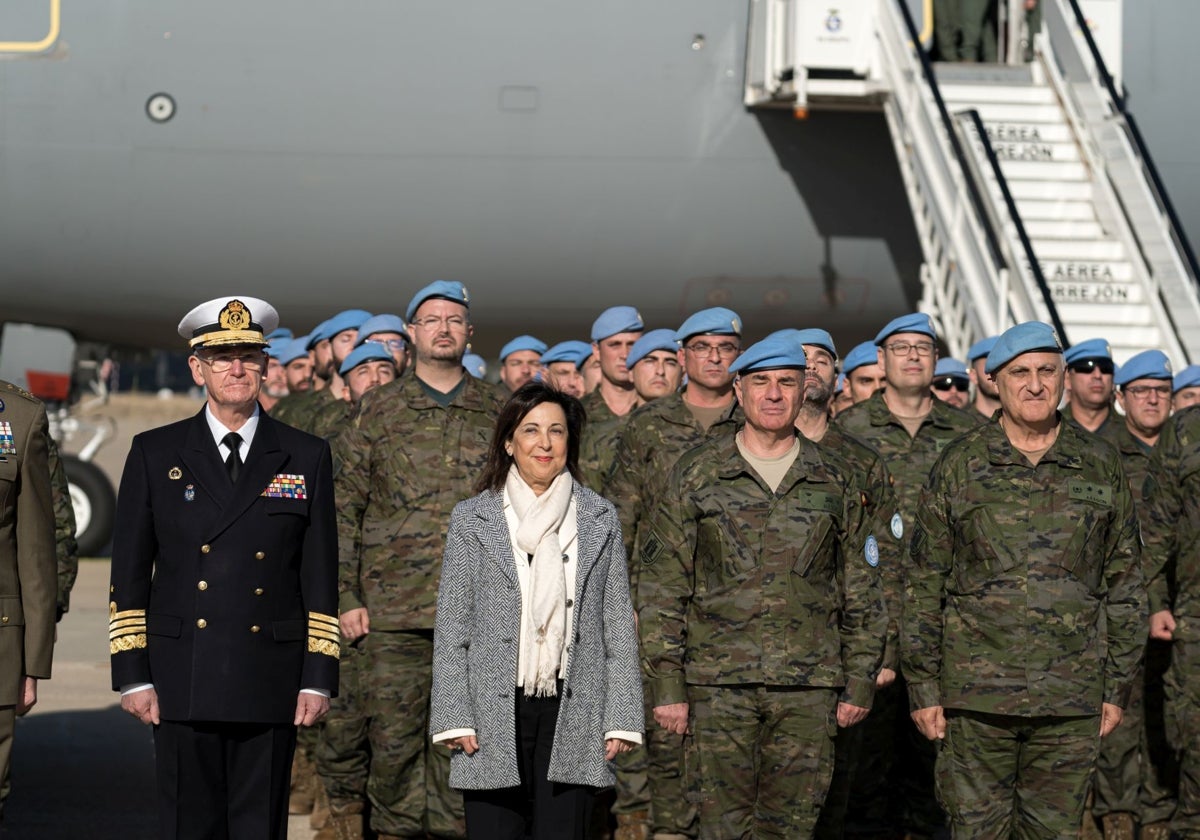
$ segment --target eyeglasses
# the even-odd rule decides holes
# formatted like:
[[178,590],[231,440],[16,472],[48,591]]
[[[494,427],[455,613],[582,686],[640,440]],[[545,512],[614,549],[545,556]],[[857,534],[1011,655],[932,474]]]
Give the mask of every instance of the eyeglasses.
[[240,363],[245,371],[256,372],[261,371],[264,366],[264,354],[257,352],[252,353],[232,354],[222,354],[214,356],[195,355],[199,360],[209,365],[213,372],[220,373],[230,371],[235,361]]
[[1172,394],[1172,386],[1164,384],[1160,386],[1140,385],[1126,386],[1122,388],[1122,393],[1133,396],[1138,399],[1147,399],[1152,393],[1165,400],[1170,398]]
[[1114,364],[1111,360],[1105,359],[1086,359],[1076,361],[1067,366],[1068,370],[1074,373],[1083,374],[1089,374],[1098,369],[1103,375],[1113,375],[1115,368]]
[[969,389],[969,381],[964,381],[960,379],[946,377],[933,382],[932,386],[936,391],[945,392],[951,389],[966,393]]
[[935,345],[931,342],[895,342],[885,346],[885,349],[897,356],[906,356],[915,351],[918,356],[923,357],[929,356],[933,353]]
[[739,346],[735,344],[727,342],[716,344],[711,344],[707,342],[696,342],[686,346],[684,349],[701,357],[708,357],[715,351],[720,357],[729,357],[735,355],[739,352]]
[[382,345],[388,349],[393,351],[406,348],[407,344],[403,339],[387,339],[385,340],[369,339],[370,342]]
[[419,321],[413,321],[412,326],[427,330],[433,330],[439,328],[444,324],[447,330],[455,332],[467,329],[467,323],[466,319],[460,316],[452,316],[445,318],[434,317],[430,316]]

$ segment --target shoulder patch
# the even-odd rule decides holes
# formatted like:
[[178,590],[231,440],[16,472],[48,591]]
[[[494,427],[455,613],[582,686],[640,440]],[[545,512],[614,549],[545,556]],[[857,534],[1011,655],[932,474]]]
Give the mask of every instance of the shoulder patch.
[[1098,504],[1107,505],[1112,505],[1112,488],[1107,486],[1080,480],[1069,481],[1069,499],[1074,500],[1086,501]]
[[880,559],[878,543],[874,535],[869,535],[864,546],[864,554],[867,564],[873,568],[878,566]]
[[890,529],[894,538],[898,540],[902,539],[904,532],[904,526],[903,519],[900,513],[896,511],[890,521]]

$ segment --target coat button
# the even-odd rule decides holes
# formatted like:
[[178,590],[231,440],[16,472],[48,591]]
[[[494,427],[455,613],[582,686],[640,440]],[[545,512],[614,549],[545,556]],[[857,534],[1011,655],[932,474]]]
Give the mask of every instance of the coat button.
[[256,596],[260,596],[263,594],[264,590],[261,588],[257,588],[253,591]]
[[200,580],[197,585],[198,590],[202,591],[206,591],[208,588],[208,584],[205,580]]
[[4,623],[5,624],[9,623],[10,619],[9,616],[0,616],[0,623]]
[[562,557],[562,561],[565,563],[569,562],[569,554],[563,552]]
[[206,619],[201,618],[196,621],[197,628],[202,629],[206,628],[207,624]]
[[261,560],[266,558],[265,552],[261,551],[255,552],[255,559]]
[[571,599],[567,599],[565,606],[570,609],[573,605],[573,600]]
[[212,547],[208,544],[203,544],[200,549],[201,553],[206,554],[210,553]]
[[260,632],[261,628],[259,625],[253,625],[249,628],[251,633],[256,633]]

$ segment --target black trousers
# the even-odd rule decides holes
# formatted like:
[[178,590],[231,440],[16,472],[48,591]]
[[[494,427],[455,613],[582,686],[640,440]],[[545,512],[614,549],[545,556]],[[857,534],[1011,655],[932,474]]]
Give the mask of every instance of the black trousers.
[[559,705],[558,697],[525,698],[522,688],[516,688],[516,739],[521,786],[509,788],[463,791],[468,838],[472,840],[520,840],[529,837],[533,840],[584,840],[596,788],[550,782],[547,778]]
[[294,725],[163,721],[155,727],[154,734],[161,837],[165,840],[286,840],[290,771],[297,733]]

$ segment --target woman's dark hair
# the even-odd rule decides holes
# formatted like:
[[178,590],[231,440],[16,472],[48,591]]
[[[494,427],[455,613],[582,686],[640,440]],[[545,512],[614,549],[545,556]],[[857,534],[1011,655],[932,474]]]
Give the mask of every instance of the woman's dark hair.
[[578,464],[581,435],[586,419],[586,412],[579,400],[541,382],[532,381],[525,384],[512,394],[501,410],[497,420],[484,468],[475,486],[476,492],[492,491],[499,492],[503,489],[513,458],[507,452],[505,447],[526,415],[540,404],[553,403],[561,407],[566,418],[567,430],[567,469],[574,479],[579,480]]

